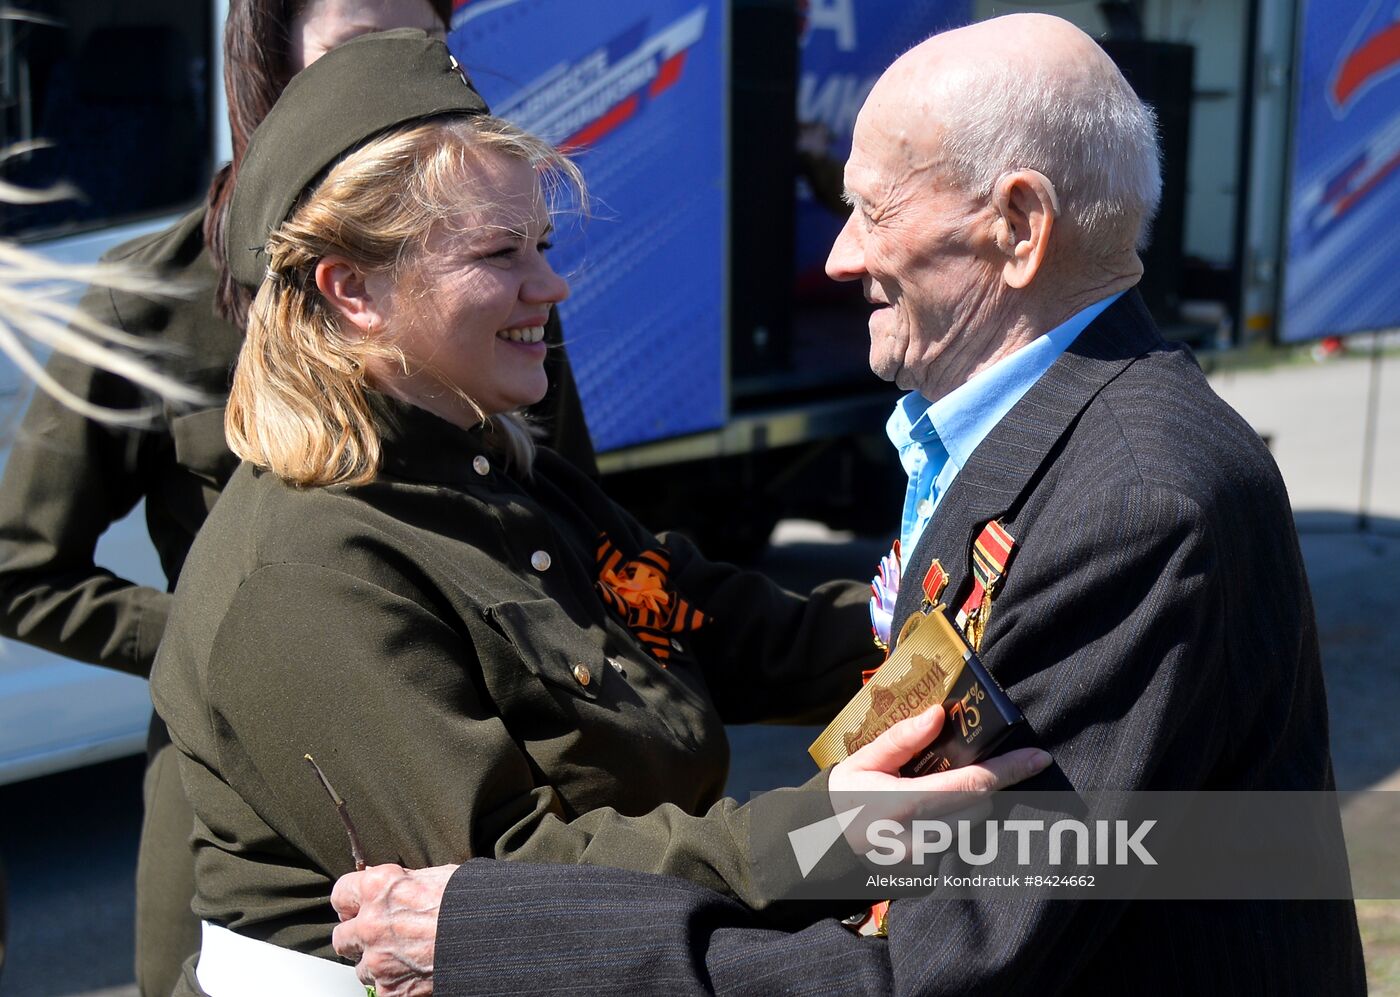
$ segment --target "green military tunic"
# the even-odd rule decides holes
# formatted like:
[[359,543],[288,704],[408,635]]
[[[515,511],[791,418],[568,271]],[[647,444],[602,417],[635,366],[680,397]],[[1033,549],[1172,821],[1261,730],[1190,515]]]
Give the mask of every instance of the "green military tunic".
[[[729,759],[723,723],[828,717],[860,687],[859,670],[872,664],[865,585],[832,582],[802,599],[754,573],[707,561],[682,537],[655,538],[557,455],[543,450],[528,483],[503,470],[484,430],[462,431],[419,409],[402,406],[379,479],[369,486],[300,489],[244,464],[192,550],[153,676],[153,697],[182,754],[181,770],[197,815],[198,914],[249,936],[328,957],[335,916],[328,901],[335,877],[353,869],[345,832],[302,755],[312,753],[349,805],[370,862],[426,866],[474,857],[603,864],[681,875],[762,907],[765,901],[747,875],[745,807],[720,798]],[[660,651],[601,596],[601,561],[663,565],[655,591],[688,610]]]
[[[187,293],[160,300],[96,287],[85,294],[80,308],[112,327],[173,346],[172,372],[211,395],[216,404],[195,411],[165,407],[151,425],[137,429],[95,423],[37,391],[18,431],[0,486],[0,634],[82,661],[147,677],[166,623],[171,597],[167,591],[137,584],[95,563],[95,550],[100,536],[144,499],[147,527],[172,587],[195,537],[237,462],[224,440],[222,402],[243,337],[241,331],[215,314],[212,296],[217,276],[203,241],[204,210],[199,208],[165,230],[121,245],[106,257],[168,278]],[[137,977],[145,995],[168,995],[186,955],[198,948],[198,924],[188,910],[194,882],[187,844],[192,819],[159,721],[153,723],[145,791],[146,811],[137,881]],[[546,439],[577,465],[596,475],[594,456],[566,353],[558,347],[546,359],[551,393],[530,412],[547,431]],[[124,379],[56,353],[48,372],[77,395],[107,407],[133,409],[151,401]],[[545,336],[557,347],[562,332],[553,316]]]

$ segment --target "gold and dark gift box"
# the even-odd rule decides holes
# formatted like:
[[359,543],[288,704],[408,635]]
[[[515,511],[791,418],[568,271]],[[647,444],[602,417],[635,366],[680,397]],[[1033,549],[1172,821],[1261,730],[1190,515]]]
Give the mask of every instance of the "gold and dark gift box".
[[1025,722],[1021,712],[994,680],[939,607],[927,613],[915,613],[906,624],[892,654],[809,748],[812,758],[823,768],[841,761],[895,723],[941,702],[946,712],[944,727],[932,744],[903,767],[904,776],[924,775],[971,764],[987,757]]

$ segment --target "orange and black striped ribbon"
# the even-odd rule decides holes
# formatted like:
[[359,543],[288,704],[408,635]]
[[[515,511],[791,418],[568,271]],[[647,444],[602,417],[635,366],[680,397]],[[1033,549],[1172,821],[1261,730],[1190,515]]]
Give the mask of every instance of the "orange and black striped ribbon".
[[600,536],[596,556],[599,573],[595,586],[604,603],[619,615],[641,644],[663,667],[672,655],[674,635],[697,629],[706,622],[706,616],[668,586],[670,560],[662,548],[645,549],[634,559],[626,559],[605,534]]

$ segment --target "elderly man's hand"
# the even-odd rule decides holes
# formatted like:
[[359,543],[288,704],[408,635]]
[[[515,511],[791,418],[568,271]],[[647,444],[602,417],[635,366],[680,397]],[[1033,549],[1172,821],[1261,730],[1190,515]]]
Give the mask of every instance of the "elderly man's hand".
[[397,865],[386,864],[340,877],[332,893],[332,903],[342,921],[333,932],[333,946],[341,957],[355,961],[360,982],[376,987],[377,997],[428,997],[432,994],[434,960],[438,913],[446,886],[458,866],[452,865],[409,871]]

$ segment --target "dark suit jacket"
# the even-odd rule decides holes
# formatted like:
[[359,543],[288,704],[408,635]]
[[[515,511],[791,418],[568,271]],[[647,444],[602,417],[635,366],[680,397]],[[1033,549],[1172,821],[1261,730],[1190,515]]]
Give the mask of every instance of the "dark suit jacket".
[[[1097,319],[984,440],[957,478],[908,563],[893,631],[918,606],[918,581],[935,555],[951,574],[948,602],[956,607],[969,588],[971,542],[986,520],[1000,517],[1020,544],[985,635],[980,656],[1027,717],[1057,765],[1025,788],[1188,790],[1319,790],[1332,787],[1326,712],[1313,612],[1284,485],[1257,434],[1216,396],[1187,352],[1162,343],[1136,293],[1127,294]],[[889,941],[858,938],[831,921],[792,933],[761,929],[739,908],[685,882],[599,870],[472,862],[459,872],[445,898],[438,934],[437,992],[444,995],[553,989],[663,992],[980,994],[1365,993],[1364,971],[1351,903],[1187,903],[1001,899],[900,901],[891,909]]]

